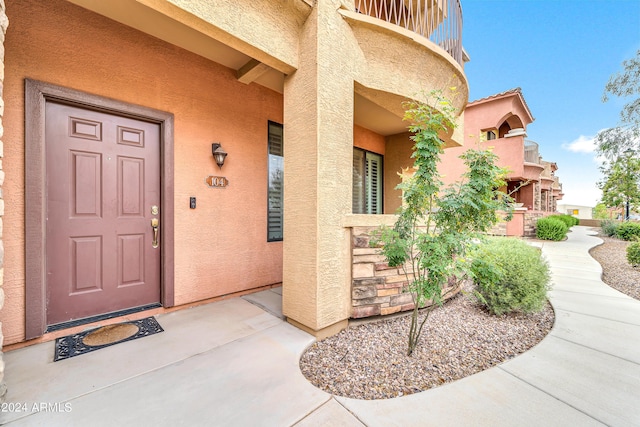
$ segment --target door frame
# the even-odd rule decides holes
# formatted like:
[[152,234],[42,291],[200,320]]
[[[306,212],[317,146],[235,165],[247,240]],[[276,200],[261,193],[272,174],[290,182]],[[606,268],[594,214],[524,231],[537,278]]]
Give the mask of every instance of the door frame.
[[172,307],[174,303],[174,120],[173,114],[100,96],[40,81],[25,78],[25,339],[29,340],[43,335],[46,329],[46,187],[45,116],[45,105],[47,101],[59,102],[74,106],[160,124],[160,189],[161,243],[160,292],[162,307]]

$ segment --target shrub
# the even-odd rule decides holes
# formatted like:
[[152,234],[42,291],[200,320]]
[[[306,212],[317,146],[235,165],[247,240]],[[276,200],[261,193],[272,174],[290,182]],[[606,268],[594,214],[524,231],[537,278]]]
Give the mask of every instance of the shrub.
[[476,285],[475,297],[492,313],[498,315],[514,311],[531,312],[539,311],[543,308],[546,298],[550,276],[548,264],[543,258],[540,250],[520,240],[509,238],[491,238],[479,246],[472,255],[471,270],[472,276]]
[[556,241],[563,240],[567,233],[568,229],[567,225],[562,221],[558,219],[550,217],[539,219],[536,224],[536,234],[537,238],[544,240],[549,240]]
[[634,240],[640,236],[640,223],[632,222],[622,222],[617,225],[616,230],[616,237],[623,240],[629,241]]
[[603,233],[607,236],[611,237],[616,236],[617,232],[617,228],[619,223],[620,222],[609,219],[605,219],[607,220],[602,220],[601,225],[601,229]]
[[634,267],[640,265],[640,241],[637,241],[630,244],[629,245],[626,250],[626,254],[628,262]]
[[557,214],[547,217],[557,219],[565,223],[566,224],[568,229],[574,226],[579,224],[579,219],[570,215],[564,214]]

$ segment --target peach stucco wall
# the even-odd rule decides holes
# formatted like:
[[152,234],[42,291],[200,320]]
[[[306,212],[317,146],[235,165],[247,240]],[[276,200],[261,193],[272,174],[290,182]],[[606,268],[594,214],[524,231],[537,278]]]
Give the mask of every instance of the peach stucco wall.
[[507,120],[514,127],[525,127],[531,123],[531,117],[525,108],[519,96],[514,94],[506,97],[469,105],[465,110],[464,117],[464,145],[460,147],[454,147],[446,149],[438,169],[446,185],[459,181],[466,168],[463,162],[459,157],[467,150],[473,148],[485,149],[490,148],[498,157],[497,165],[509,169],[508,177],[514,179],[526,178],[524,168],[524,136],[517,136],[486,141],[481,141],[481,131],[488,129],[494,129],[499,127]]
[[354,145],[355,147],[370,151],[378,154],[385,155],[385,137],[377,133],[367,129],[360,126],[354,125]]
[[[4,163],[6,179],[3,189],[6,202],[6,213],[4,227],[6,304],[0,315],[5,332],[5,345],[24,340],[24,290],[25,284],[24,233],[24,81],[26,77],[173,113],[175,120],[175,300],[177,305],[276,283],[282,281],[282,242],[267,243],[266,231],[267,125],[268,120],[283,123],[283,96],[256,84],[244,85],[236,80],[234,71],[164,42],[60,0],[7,0],[7,11],[11,24],[6,37],[6,66],[4,88],[5,112]],[[211,157],[211,144],[219,140],[229,155],[221,172]],[[209,189],[203,181],[207,175],[226,176],[230,183],[227,189]],[[197,210],[189,209],[189,196],[197,196]]]
[[506,97],[484,101],[477,103],[473,103],[465,108],[465,117],[464,128],[466,137],[472,136],[478,138],[481,130],[487,129],[498,128],[506,121],[509,123],[511,128],[521,127],[526,128],[532,121],[528,111],[524,106],[518,95],[512,95]]

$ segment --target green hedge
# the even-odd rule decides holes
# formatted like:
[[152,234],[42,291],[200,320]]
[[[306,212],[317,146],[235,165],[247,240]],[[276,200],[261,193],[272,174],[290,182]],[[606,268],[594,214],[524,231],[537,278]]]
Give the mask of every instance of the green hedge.
[[550,279],[549,268],[539,249],[529,245],[517,238],[490,238],[478,247],[472,254],[471,271],[476,287],[475,295],[480,303],[484,305],[492,313],[498,315],[514,311],[533,312],[541,310],[544,305]]
[[548,240],[557,241],[561,240],[565,238],[569,227],[567,226],[565,222],[559,219],[551,217],[541,218],[536,223],[536,237],[543,240]]
[[626,254],[628,262],[634,267],[640,265],[640,241],[636,242],[629,244],[626,250]]
[[622,222],[617,225],[616,230],[616,237],[620,239],[629,241],[631,240],[635,240],[640,237],[640,223],[634,222]]
[[565,223],[566,224],[568,229],[574,226],[579,224],[579,219],[570,215],[564,214],[555,214],[550,216],[547,218],[552,218],[557,219]]

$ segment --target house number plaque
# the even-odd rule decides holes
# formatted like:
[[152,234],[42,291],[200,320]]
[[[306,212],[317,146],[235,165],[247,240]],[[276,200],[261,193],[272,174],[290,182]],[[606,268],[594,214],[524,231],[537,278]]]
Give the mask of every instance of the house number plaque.
[[226,177],[208,176],[205,180],[206,183],[209,187],[214,188],[225,188],[228,186],[229,182],[227,178]]

